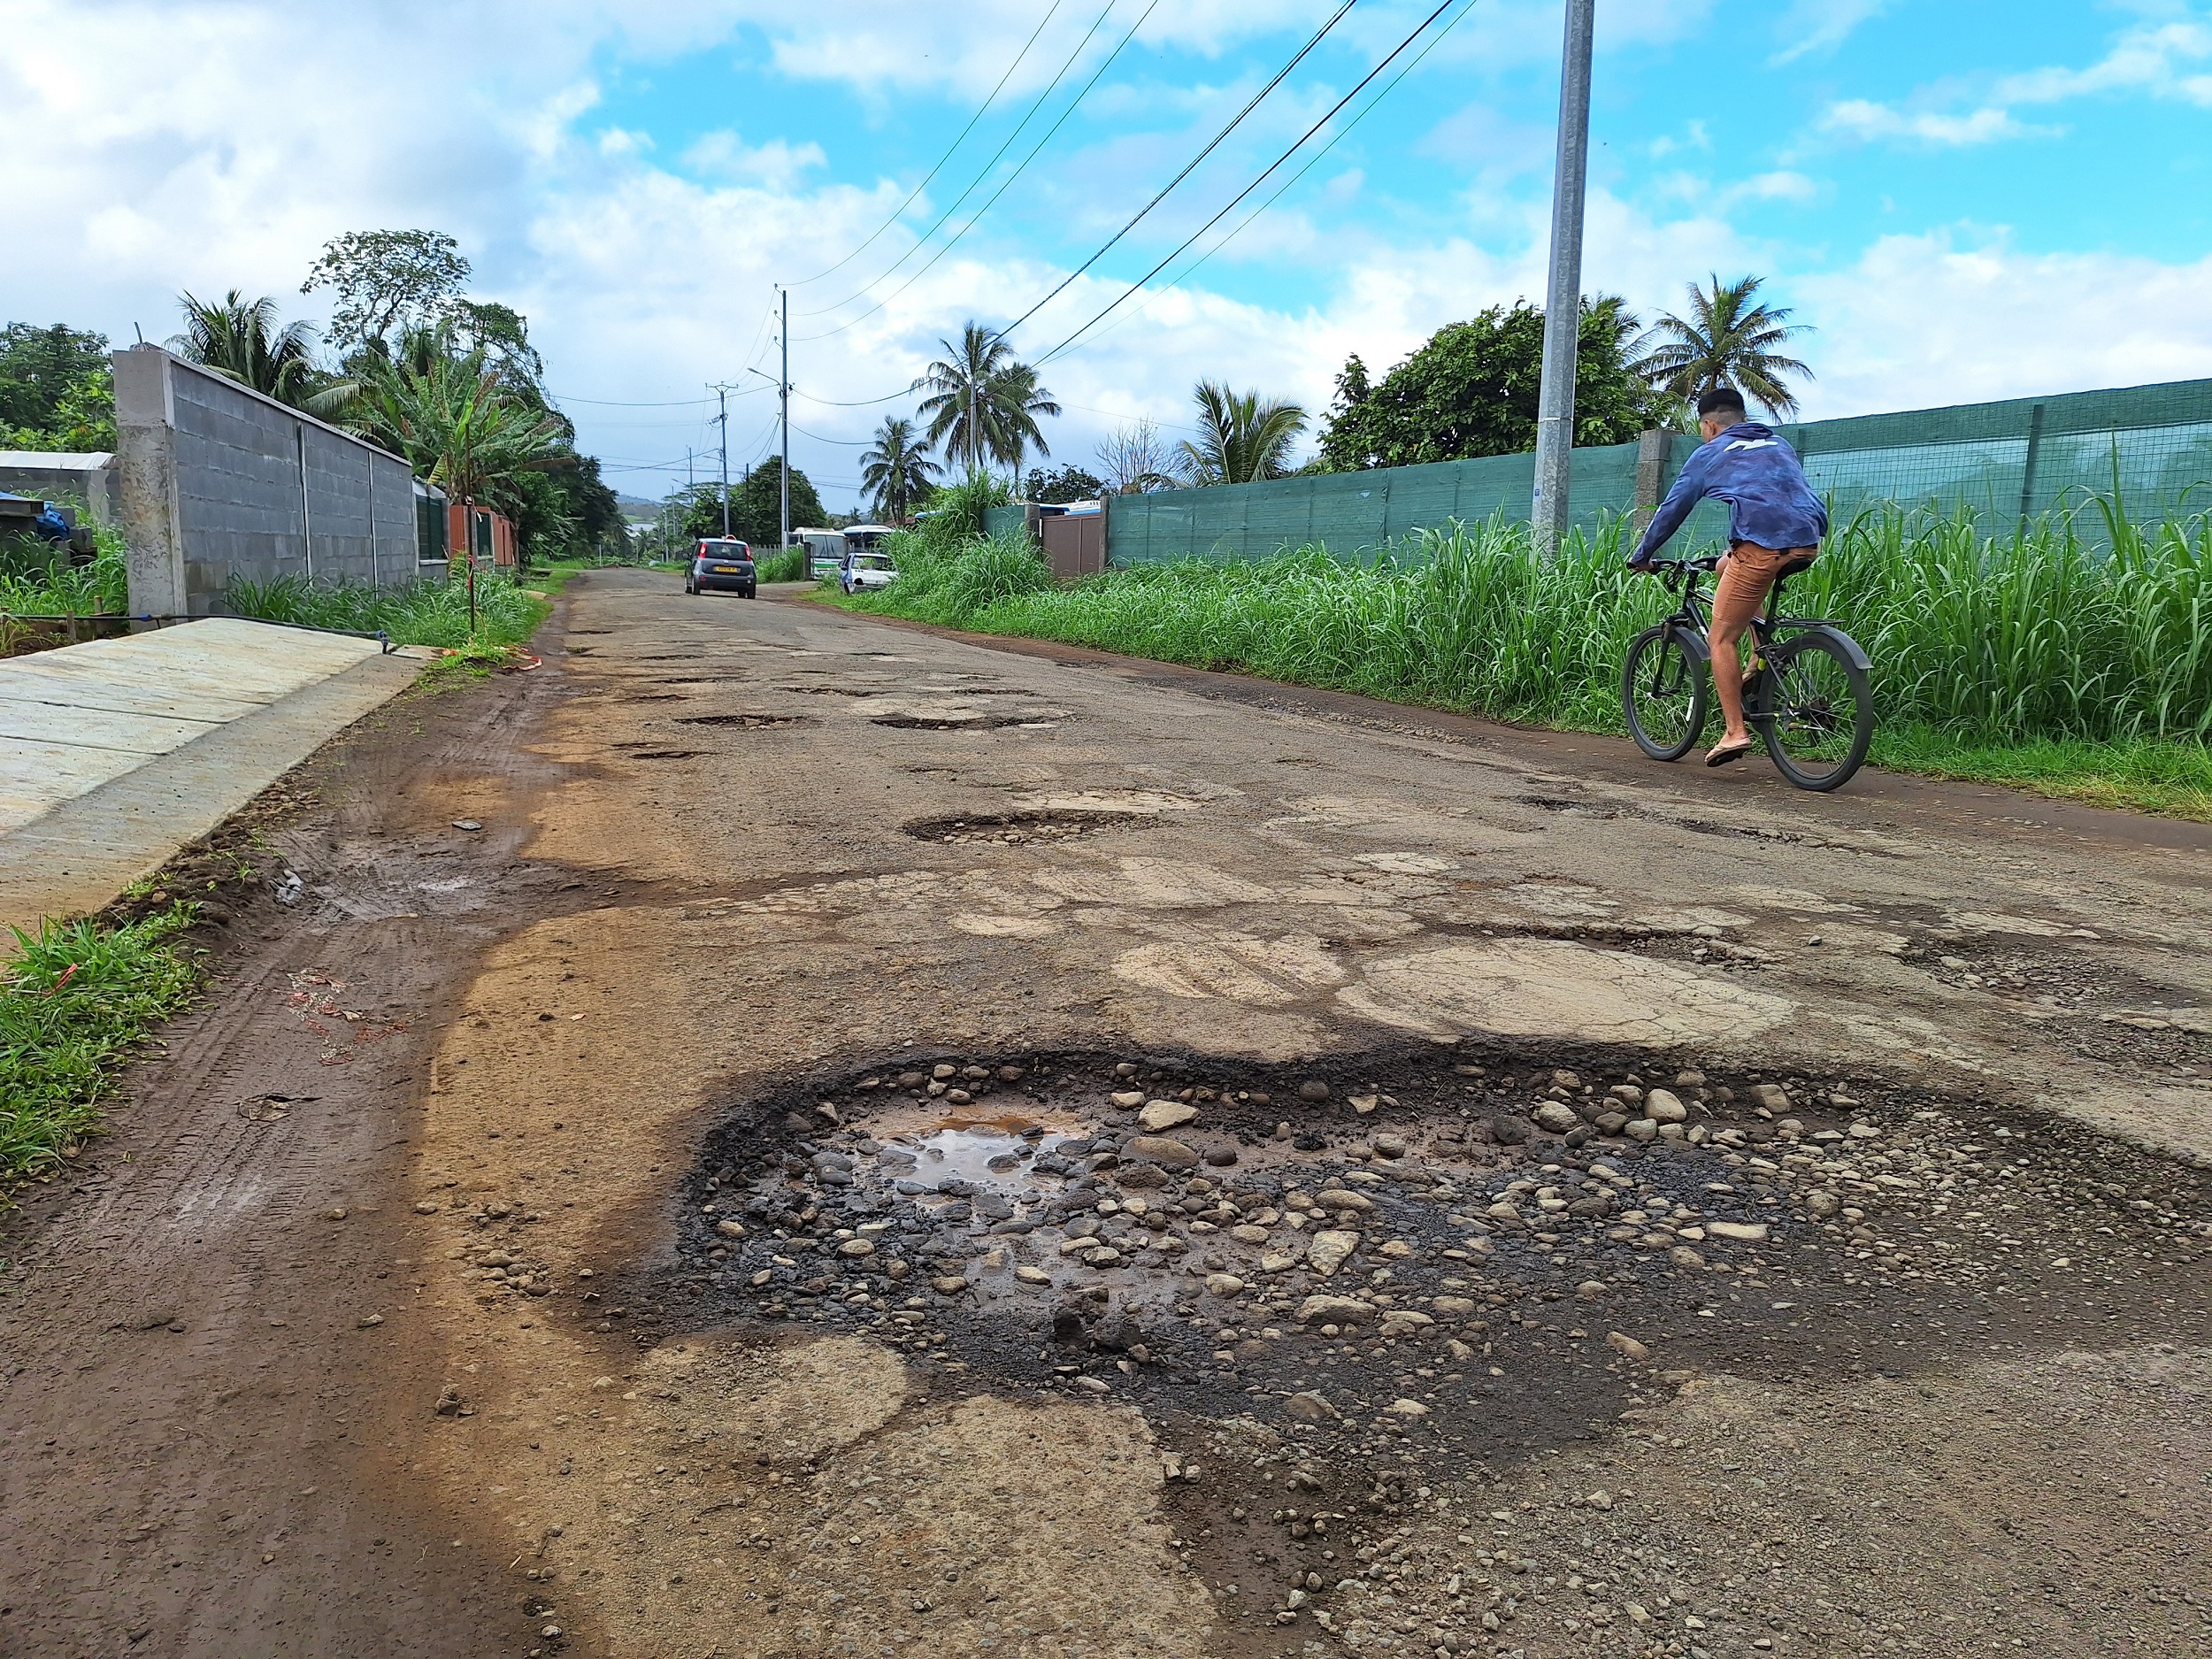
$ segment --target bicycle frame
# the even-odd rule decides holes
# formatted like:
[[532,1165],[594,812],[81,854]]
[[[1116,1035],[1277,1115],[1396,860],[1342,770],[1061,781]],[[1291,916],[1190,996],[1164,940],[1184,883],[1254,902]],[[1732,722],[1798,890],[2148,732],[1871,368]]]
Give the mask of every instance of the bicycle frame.
[[[1681,603],[1664,624],[1694,658],[1710,669],[1711,658],[1707,608],[1709,597],[1699,588],[1699,572],[1716,569],[1718,560],[1707,558],[1693,560],[1654,560],[1652,567],[1661,572],[1671,593],[1680,591]],[[1749,623],[1759,677],[1771,672],[1767,659],[1767,647],[1786,632],[1835,626],[1824,618],[1781,617],[1775,615],[1787,577],[1772,583],[1761,611],[1755,613]],[[1755,713],[1747,702],[1747,718],[1772,718],[1763,711]]]

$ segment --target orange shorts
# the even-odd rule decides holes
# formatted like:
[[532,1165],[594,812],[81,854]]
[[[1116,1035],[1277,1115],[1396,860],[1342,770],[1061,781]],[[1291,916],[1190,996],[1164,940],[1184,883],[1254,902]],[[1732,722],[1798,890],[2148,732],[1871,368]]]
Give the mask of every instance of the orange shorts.
[[1739,639],[1758,611],[1782,565],[1794,559],[1812,560],[1818,549],[1813,547],[1778,550],[1750,542],[1733,543],[1720,574],[1711,607],[1709,637],[1717,641]]

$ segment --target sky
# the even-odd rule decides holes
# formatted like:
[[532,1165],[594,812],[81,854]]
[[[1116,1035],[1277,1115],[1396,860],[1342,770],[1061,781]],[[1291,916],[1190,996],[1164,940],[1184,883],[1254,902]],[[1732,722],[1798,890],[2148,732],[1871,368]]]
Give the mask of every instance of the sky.
[[[1082,465],[1116,425],[1144,417],[1179,437],[1201,376],[1296,401],[1320,417],[1348,353],[1380,374],[1444,324],[1544,292],[1563,0],[1455,0],[1418,35],[1436,0],[1360,0],[1157,206],[1100,251],[1303,47],[1342,0],[0,0],[0,132],[12,226],[0,243],[0,318],[161,340],[176,331],[178,292],[274,294],[288,317],[324,318],[328,296],[297,292],[321,245],[347,230],[425,227],[453,234],[475,267],[474,293],[526,313],[555,393],[618,488],[650,498],[719,465],[712,383],[726,383],[731,472],[773,453],[778,284],[789,288],[793,457],[834,511],[856,506],[862,448],[886,414],[912,412],[911,381],[970,318],[1012,331],[1065,412],[1044,423],[1052,461]],[[2212,5],[2192,0],[1598,0],[1584,290],[1622,294],[1642,318],[1683,308],[1691,281],[1754,274],[1801,325],[1808,419],[2212,375]],[[1156,276],[1151,272],[1321,122],[1318,132]]]

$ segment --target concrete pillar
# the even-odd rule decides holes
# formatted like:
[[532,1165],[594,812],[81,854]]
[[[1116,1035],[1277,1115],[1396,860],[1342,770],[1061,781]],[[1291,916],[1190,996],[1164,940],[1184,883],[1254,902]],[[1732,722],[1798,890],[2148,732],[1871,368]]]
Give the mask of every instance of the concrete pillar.
[[1673,433],[1654,428],[1639,435],[1634,503],[1631,518],[1632,534],[1640,537],[1650,522],[1665,492],[1666,467],[1671,457]]
[[127,541],[127,607],[132,617],[180,617],[188,610],[185,554],[178,498],[173,360],[157,347],[141,346],[112,353],[118,434],[117,460],[118,518]]

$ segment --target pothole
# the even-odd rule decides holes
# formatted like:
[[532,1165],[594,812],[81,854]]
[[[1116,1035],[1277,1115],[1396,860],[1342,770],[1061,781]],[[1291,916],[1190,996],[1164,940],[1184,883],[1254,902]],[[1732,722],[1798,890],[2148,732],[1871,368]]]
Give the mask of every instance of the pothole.
[[687,1181],[677,1259],[628,1295],[636,1331],[684,1298],[686,1318],[861,1329],[913,1357],[1007,1389],[1125,1397],[1150,1409],[1256,1417],[1314,1457],[1403,1457],[1435,1470],[1594,1434],[1701,1367],[1758,1377],[1909,1372],[1944,1355],[2081,1340],[2203,1340],[2212,1322],[2212,1176],[2047,1118],[1844,1077],[1724,1074],[1635,1052],[1462,1046],[1334,1058],[1317,1067],[1082,1054],[955,1055],[812,1079],[732,1113]]
[[1067,717],[1060,713],[965,713],[931,715],[891,714],[871,717],[872,724],[899,729],[952,731],[1017,727],[1041,729],[1056,726]]
[[1006,844],[1067,840],[1108,829],[1153,821],[1145,815],[1107,811],[1033,810],[995,814],[970,814],[910,820],[902,826],[905,834],[921,841],[951,843],[989,842]]
[[675,723],[691,726],[725,726],[752,729],[801,722],[803,717],[751,713],[723,713],[676,718]]
[[1620,809],[1579,800],[1537,795],[1521,795],[1514,798],[1521,804],[1567,815],[1602,819],[1615,819],[1624,815]]
[[627,757],[637,760],[651,761],[679,760],[696,757],[709,751],[682,749],[658,749],[628,751]]

